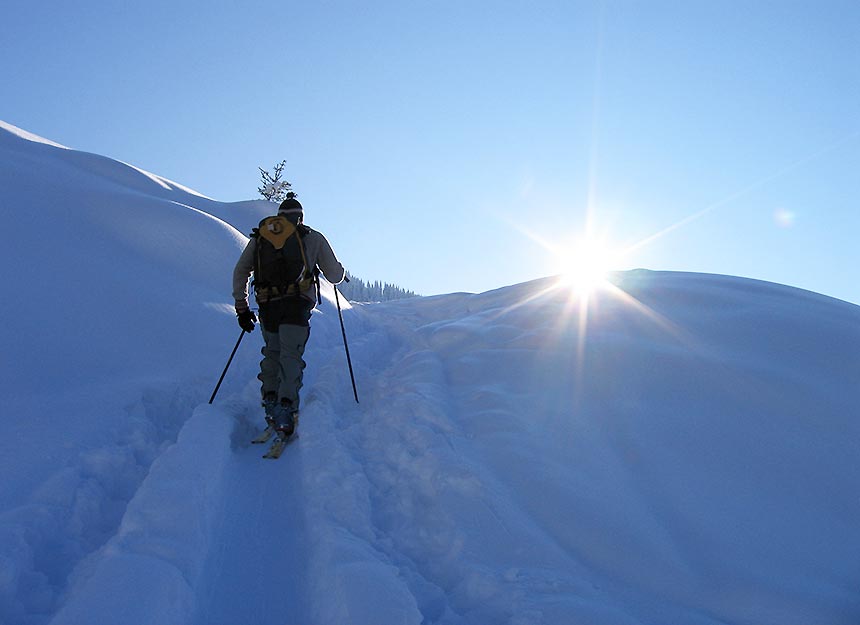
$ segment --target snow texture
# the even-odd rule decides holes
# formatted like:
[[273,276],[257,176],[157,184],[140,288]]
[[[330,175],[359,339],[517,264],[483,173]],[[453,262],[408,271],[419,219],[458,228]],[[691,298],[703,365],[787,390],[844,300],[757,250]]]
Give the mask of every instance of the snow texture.
[[248,442],[263,424],[256,381],[260,332],[245,336],[214,405],[206,403],[239,333],[230,302],[230,272],[251,228],[273,208],[264,201],[223,204],[130,165],[67,148],[0,123],[0,187],[3,283],[21,292],[2,327],[0,457],[0,621],[1,625],[218,624],[525,624],[854,625],[860,621],[860,476],[860,411],[860,307],[781,285],[723,276],[637,270],[612,276],[613,286],[584,301],[549,278],[481,294],[457,294],[351,307],[342,302],[361,404],[354,403],[332,289],[313,315],[299,435],[278,461],[262,460],[263,449]]

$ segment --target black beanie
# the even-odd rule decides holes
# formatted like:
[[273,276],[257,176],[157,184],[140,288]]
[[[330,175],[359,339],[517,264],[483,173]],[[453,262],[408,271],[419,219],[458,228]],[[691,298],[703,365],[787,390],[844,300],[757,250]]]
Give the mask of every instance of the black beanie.
[[297,199],[293,198],[286,198],[280,205],[278,211],[279,214],[289,214],[302,213],[303,209],[301,203]]

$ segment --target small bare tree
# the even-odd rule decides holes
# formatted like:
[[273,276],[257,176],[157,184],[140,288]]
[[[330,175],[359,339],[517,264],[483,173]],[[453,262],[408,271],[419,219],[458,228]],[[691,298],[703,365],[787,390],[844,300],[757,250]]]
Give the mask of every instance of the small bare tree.
[[283,172],[286,161],[284,160],[274,166],[274,174],[262,168],[258,168],[261,174],[261,185],[257,191],[267,200],[271,202],[279,203],[288,197],[296,195],[290,191],[292,185],[287,181],[282,179]]

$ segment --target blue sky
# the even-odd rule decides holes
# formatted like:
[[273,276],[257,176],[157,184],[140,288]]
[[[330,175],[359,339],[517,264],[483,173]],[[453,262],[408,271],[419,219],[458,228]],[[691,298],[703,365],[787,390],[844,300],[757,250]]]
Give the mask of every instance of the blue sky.
[[620,269],[637,267],[732,274],[785,283],[860,303],[860,245],[860,2],[808,1],[405,2],[115,3],[13,3],[5,5],[0,50],[5,65],[0,119],[74,148],[111,156],[178,181],[221,201],[255,198],[259,167],[287,159],[287,176],[305,205],[307,222],[325,233],[353,274],[390,281],[426,294],[486,290],[560,272],[559,256],[536,241],[564,248],[582,232],[589,217],[608,245],[622,249],[649,239],[617,263]]

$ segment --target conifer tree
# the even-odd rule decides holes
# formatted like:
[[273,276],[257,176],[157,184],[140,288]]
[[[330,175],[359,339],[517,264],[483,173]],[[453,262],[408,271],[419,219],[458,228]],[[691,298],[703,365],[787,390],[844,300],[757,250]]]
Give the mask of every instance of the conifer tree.
[[258,168],[261,174],[261,185],[257,190],[267,201],[278,203],[289,197],[295,197],[295,194],[290,191],[292,185],[287,181],[282,179],[286,161],[284,160],[274,166],[274,174],[260,167]]

